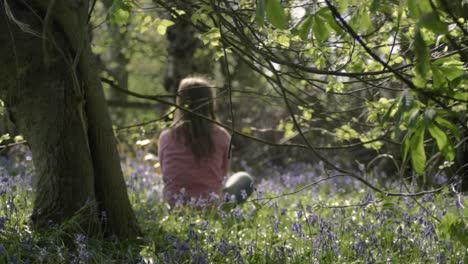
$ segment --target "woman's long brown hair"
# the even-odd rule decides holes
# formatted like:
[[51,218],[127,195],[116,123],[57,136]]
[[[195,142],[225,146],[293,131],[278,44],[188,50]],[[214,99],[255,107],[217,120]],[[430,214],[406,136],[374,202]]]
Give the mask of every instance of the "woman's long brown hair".
[[[189,146],[197,162],[204,158],[210,157],[215,149],[213,137],[213,125],[210,121],[190,112],[177,109],[173,125],[179,141],[183,139],[185,144]],[[212,119],[216,119],[214,112],[214,98],[212,89],[210,84],[206,79],[199,77],[189,77],[182,80],[178,89],[177,100],[177,104],[197,113]]]

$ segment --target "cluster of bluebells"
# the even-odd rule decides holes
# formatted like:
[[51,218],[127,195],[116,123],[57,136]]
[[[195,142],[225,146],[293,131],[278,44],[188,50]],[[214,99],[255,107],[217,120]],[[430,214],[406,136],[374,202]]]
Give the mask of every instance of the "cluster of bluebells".
[[[268,167],[256,174],[256,190],[245,204],[226,209],[221,206],[211,210],[199,211],[195,210],[199,204],[194,200],[170,211],[155,210],[165,221],[158,223],[166,232],[177,233],[180,229],[191,232],[199,232],[200,236],[193,236],[188,240],[178,240],[190,254],[186,254],[184,258],[196,263],[207,263],[222,259],[228,259],[237,263],[248,263],[259,258],[266,258],[272,262],[297,261],[322,263],[359,261],[371,263],[402,261],[412,259],[419,261],[444,263],[450,259],[455,263],[462,263],[466,253],[459,245],[436,232],[438,223],[433,216],[442,217],[448,208],[436,206],[435,196],[429,194],[417,200],[430,210],[424,210],[411,198],[398,199],[384,202],[358,182],[349,177],[337,177],[320,184],[315,185],[294,196],[287,195],[278,199],[268,199],[269,197],[280,196],[294,191],[308,184],[332,176],[334,172],[327,171],[322,164],[295,163],[287,167]],[[178,262],[166,251],[163,255],[166,261]],[[159,259],[158,253],[146,255],[149,260]],[[203,227],[193,223],[194,218],[204,223]],[[243,163],[243,169],[255,173]],[[376,171],[377,178],[370,180],[376,184],[379,179]],[[206,220],[210,222],[206,230]],[[269,255],[265,257],[265,249]]]
[[[276,167],[270,164],[261,170],[254,170],[243,163],[243,169],[252,173],[256,181],[254,193],[241,205],[233,204],[234,197],[212,195],[204,199],[187,199],[183,191],[176,196],[177,204],[173,209],[166,206],[161,199],[162,177],[154,165],[156,161],[148,156],[144,151],[137,151],[134,156],[127,155],[121,160],[131,200],[144,235],[137,250],[137,255],[127,256],[134,263],[338,263],[356,262],[361,263],[412,263],[416,262],[433,263],[462,263],[468,251],[461,245],[439,230],[439,220],[449,211],[458,211],[463,209],[463,199],[440,195],[428,195],[418,198],[382,198],[349,177],[337,177],[312,186],[294,195],[287,194],[312,183],[336,174],[332,171],[327,171],[322,164],[293,163],[286,167]],[[31,180],[33,169],[30,153],[22,149],[6,157],[0,157],[0,260],[14,263],[31,262],[42,262],[57,263],[63,262],[82,263],[117,262],[113,257],[128,254],[128,250],[119,247],[120,241],[113,241],[109,251],[103,242],[95,241],[81,234],[74,234],[70,243],[63,243],[58,232],[39,238],[33,235],[26,222],[31,209]],[[107,219],[106,213],[102,213],[100,217]]]

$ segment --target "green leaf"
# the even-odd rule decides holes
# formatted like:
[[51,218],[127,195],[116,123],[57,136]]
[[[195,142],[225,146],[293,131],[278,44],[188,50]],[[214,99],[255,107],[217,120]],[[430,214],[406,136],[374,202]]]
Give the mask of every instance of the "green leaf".
[[256,22],[260,25],[262,25],[264,24],[265,12],[265,0],[257,0],[256,3],[256,14],[255,18]]
[[408,133],[403,140],[402,145],[403,161],[407,161],[405,160],[407,159],[410,147],[410,134]]
[[13,139],[15,143],[17,143],[24,140],[24,137],[22,135],[18,135],[13,138]]
[[307,40],[313,23],[313,17],[309,15],[306,15],[302,20],[296,27],[293,31],[294,33],[295,34],[299,36],[303,41]]
[[421,14],[421,12],[418,6],[418,4],[419,0],[408,0],[408,4],[409,16],[414,19],[418,19]]
[[467,226],[463,220],[464,219],[458,218],[457,222],[454,224],[450,226],[450,231],[451,237],[455,240],[459,241],[463,246],[468,247],[468,230]]
[[123,25],[127,23],[128,23],[130,17],[130,13],[129,13],[131,6],[129,2],[130,1],[122,0],[113,0],[108,12],[108,16],[111,22],[118,25]]
[[429,50],[426,44],[426,43],[422,37],[421,32],[418,30],[416,33],[415,38],[415,42],[414,46],[416,58],[416,70],[418,74],[424,77],[425,77],[430,68],[430,64],[429,57],[430,57]]
[[312,111],[308,110],[310,111],[303,111],[303,116],[302,116],[304,120],[309,121],[312,119]]
[[424,171],[426,160],[426,155],[424,149],[424,141],[425,127],[421,125],[420,125],[416,131],[414,133],[410,141],[410,145],[411,161],[413,169],[419,174],[422,174]]
[[329,36],[329,31],[326,26],[326,24],[324,20],[318,16],[314,16],[313,23],[313,29],[314,35],[318,41],[322,41],[327,39]]
[[155,24],[157,33],[160,35],[165,35],[168,27],[172,26],[174,23],[174,22],[170,20],[163,19],[158,21]]
[[340,25],[336,22],[335,18],[331,12],[330,9],[326,8],[323,8],[316,12],[316,15],[320,16],[322,20],[326,21],[328,25],[332,29],[337,33],[339,33],[343,32],[343,31]]
[[439,70],[442,72],[446,79],[450,80],[451,81],[459,77],[464,74],[463,62],[457,59],[452,58],[449,60],[444,60],[440,66],[439,65]]
[[432,11],[431,4],[430,6],[429,0],[408,0],[408,4],[409,16],[414,19],[418,19],[423,13],[428,13]]
[[448,235],[454,240],[458,241],[466,247],[468,246],[468,229],[464,221],[461,217],[459,217],[454,214],[449,212],[445,215],[444,216],[441,220],[439,228],[442,232]]
[[416,126],[419,122],[420,121],[420,117],[419,113],[420,109],[416,106],[415,106],[409,111],[408,126],[408,127],[412,128],[416,127]]
[[426,108],[426,110],[424,112],[424,121],[426,125],[430,124],[434,118],[436,114],[436,111],[432,108]]
[[436,116],[434,120],[437,124],[446,128],[450,130],[457,140],[460,140],[461,136],[460,133],[459,128],[449,121],[439,116]]
[[338,8],[338,10],[342,15],[343,13],[349,6],[348,0],[340,0],[339,3]]
[[373,0],[371,5],[370,7],[370,11],[374,13],[375,12],[376,12],[380,4],[381,0]]
[[278,35],[275,39],[276,42],[285,47],[289,47],[290,45],[290,39],[291,41],[290,37],[284,34],[279,34],[281,35]]
[[447,83],[447,79],[445,77],[442,72],[437,65],[432,64],[431,67],[432,72],[433,76],[433,86],[435,89],[439,89],[444,87]]
[[254,205],[256,209],[261,209],[262,207],[262,205],[254,201],[255,202],[252,202]]
[[386,202],[382,204],[382,207],[386,209],[393,210],[395,206],[394,202],[389,201],[391,202]]
[[360,30],[364,33],[368,33],[374,30],[374,27],[370,18],[369,13],[367,10],[363,10],[361,13]]
[[428,129],[431,135],[436,141],[438,148],[444,155],[448,161],[453,161],[455,157],[455,152],[453,146],[449,140],[446,134],[438,127],[432,123],[428,125]]
[[285,12],[280,2],[280,0],[265,0],[266,2],[266,16],[267,20],[277,28],[281,29],[285,28],[287,24],[287,20]]
[[417,74],[416,76],[412,78],[412,81],[415,86],[419,88],[425,88],[427,83],[427,79],[426,78],[421,76],[422,75]]
[[447,24],[441,21],[435,12],[429,12],[431,13],[426,13],[421,16],[419,20],[419,25],[432,31],[437,34],[443,34],[447,32]]
[[284,138],[289,138],[295,135],[294,130],[294,124],[291,122],[287,122],[284,127]]
[[111,18],[111,22],[116,24],[119,25],[123,25],[127,23],[129,19],[130,15],[131,14],[127,11],[123,9],[119,9],[112,13]]
[[393,102],[385,113],[382,118],[382,123],[386,123],[388,121],[389,117],[391,117],[393,112],[394,112],[395,107],[399,105],[402,99],[402,97],[399,97],[398,100],[394,100]]
[[454,214],[450,212],[446,213],[441,220],[439,228],[445,233],[448,234],[450,234],[450,226],[456,223],[457,221],[457,216]]
[[433,11],[430,2],[432,0],[417,0],[418,5],[419,9],[421,12],[421,14],[428,13]]
[[343,91],[344,89],[344,84],[341,82],[332,81],[328,83],[326,88],[326,92],[336,92],[338,93]]
[[2,143],[2,142],[10,139],[11,137],[9,133],[7,133],[1,136],[0,137],[0,143]]

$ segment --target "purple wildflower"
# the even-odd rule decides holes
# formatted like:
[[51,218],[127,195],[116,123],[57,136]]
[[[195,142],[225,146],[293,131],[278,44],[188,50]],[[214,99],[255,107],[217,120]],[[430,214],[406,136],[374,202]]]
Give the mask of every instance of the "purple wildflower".
[[239,206],[236,206],[232,211],[233,214],[236,219],[240,219],[240,218],[242,214],[242,212]]
[[302,226],[301,224],[297,222],[293,222],[291,226],[293,232],[295,232],[299,237],[303,237]]
[[229,250],[229,246],[223,238],[220,243],[218,243],[217,247],[216,247],[220,253],[224,256],[226,256],[227,255]]
[[301,219],[302,215],[303,215],[303,211],[302,210],[298,210],[297,212],[296,210],[296,215],[298,219]]
[[241,194],[242,200],[245,200],[247,197],[247,193],[245,189],[243,189],[242,191],[241,189]]
[[84,234],[79,234],[75,236],[75,241],[77,245],[78,249],[78,259],[81,261],[79,262],[83,262],[88,263],[91,258],[91,253],[89,250],[87,245],[88,239]]
[[249,243],[247,247],[247,250],[246,255],[250,257],[251,256],[253,256],[254,252],[254,247],[253,243]]
[[88,240],[87,236],[83,234],[77,234],[75,237],[75,241],[78,245],[82,244],[86,244]]

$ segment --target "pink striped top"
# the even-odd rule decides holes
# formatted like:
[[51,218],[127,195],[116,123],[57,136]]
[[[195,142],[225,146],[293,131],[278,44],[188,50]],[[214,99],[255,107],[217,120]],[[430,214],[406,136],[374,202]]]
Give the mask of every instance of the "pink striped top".
[[226,176],[230,166],[228,156],[230,136],[225,129],[213,124],[213,136],[215,147],[215,152],[209,159],[202,159],[198,164],[189,146],[184,144],[183,139],[179,141],[174,130],[169,129],[162,132],[159,139],[159,156],[164,185],[164,198],[169,204],[174,205],[176,200],[175,196],[183,189],[185,189],[185,195],[192,197],[197,197],[208,198],[210,193],[221,195],[224,177]]

